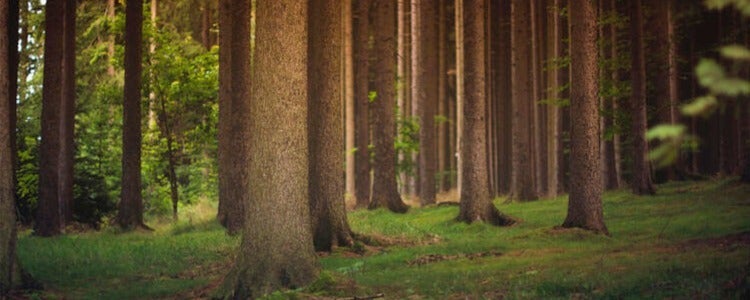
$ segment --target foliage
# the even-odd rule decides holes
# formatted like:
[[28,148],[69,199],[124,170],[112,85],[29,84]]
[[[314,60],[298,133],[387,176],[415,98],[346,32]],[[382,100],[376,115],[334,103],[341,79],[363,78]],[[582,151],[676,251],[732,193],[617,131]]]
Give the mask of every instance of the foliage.
[[[603,197],[607,223],[613,237],[605,237],[580,230],[558,230],[554,228],[565,218],[566,197],[523,203],[502,204],[504,199],[495,199],[503,211],[524,221],[510,229],[481,224],[468,225],[453,221],[459,208],[447,206],[415,209],[406,215],[395,215],[384,210],[352,212],[349,217],[353,231],[377,238],[390,246],[366,246],[366,255],[358,255],[345,248],[321,258],[324,276],[310,288],[276,293],[280,296],[306,298],[304,293],[311,292],[316,296],[354,297],[382,293],[393,299],[499,299],[595,298],[600,299],[644,298],[742,298],[743,282],[750,271],[747,266],[747,234],[750,230],[749,186],[730,180],[670,183],[659,187],[659,196],[637,197],[624,190],[606,193]],[[192,218],[183,210],[180,223],[156,227],[156,233],[115,233],[109,230],[46,239],[21,234],[18,253],[25,267],[48,288],[42,298],[109,299],[157,298],[194,298],[219,283],[231,265],[240,239],[228,237],[215,221],[206,222],[216,211],[212,208],[196,214],[205,218]],[[340,289],[331,285],[342,277],[356,281],[356,290],[341,294]],[[426,264],[414,265],[408,263],[429,256],[438,258]],[[731,240],[732,236],[744,236],[745,240]]]
[[397,130],[398,130],[394,146],[399,156],[396,167],[397,174],[405,174],[409,176],[414,176],[417,162],[413,158],[414,154],[418,153],[420,148],[419,137],[420,124],[418,116],[406,116],[398,111],[400,110],[397,107]]

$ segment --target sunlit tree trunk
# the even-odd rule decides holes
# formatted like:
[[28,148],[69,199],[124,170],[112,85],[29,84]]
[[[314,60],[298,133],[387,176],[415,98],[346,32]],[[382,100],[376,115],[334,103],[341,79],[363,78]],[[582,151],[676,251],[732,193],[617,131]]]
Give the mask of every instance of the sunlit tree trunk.
[[394,147],[394,141],[396,134],[394,106],[396,54],[396,20],[395,16],[396,8],[396,0],[376,0],[373,4],[375,11],[374,23],[375,29],[374,45],[375,63],[374,67],[375,79],[375,91],[377,95],[372,107],[374,149],[374,177],[372,197],[369,205],[370,209],[385,207],[394,212],[402,213],[408,211],[408,206],[402,201],[397,189],[396,174],[396,155]]
[[[250,299],[259,297],[279,289],[302,287],[315,280],[319,272],[310,223],[308,184],[309,176],[308,126],[306,120],[308,116],[308,2],[296,0],[257,1],[256,42],[254,56],[252,101],[248,101],[252,115],[247,115],[251,132],[243,150],[252,154],[249,164],[249,197],[244,199],[247,206],[243,237],[237,261],[233,270],[225,279],[226,297],[237,299]],[[318,15],[320,7],[312,7],[311,15]],[[337,121],[339,111],[334,111]]]
[[487,164],[486,133],[486,122],[485,118],[486,110],[486,47],[485,39],[486,21],[486,0],[463,0],[462,11],[458,22],[463,23],[463,32],[465,72],[464,107],[463,114],[464,122],[461,155],[464,159],[462,164],[464,180],[460,196],[460,209],[458,220],[470,223],[478,221],[502,226],[514,224],[513,220],[501,214],[493,204],[490,197]]
[[343,174],[340,167],[344,130],[340,115],[342,104],[342,53],[343,33],[342,20],[343,6],[340,0],[310,0],[309,5],[313,9],[308,17],[310,35],[308,42],[308,126],[309,172],[308,176],[310,208],[314,247],[318,251],[331,251],[333,246],[348,246],[352,244],[352,237],[347,218],[344,200],[345,190]]
[[370,202],[371,181],[370,166],[370,152],[369,147],[370,143],[369,90],[369,54],[368,47],[370,34],[369,33],[369,19],[368,19],[371,1],[367,0],[358,0],[356,3],[356,13],[353,26],[354,42],[353,48],[355,61],[353,74],[355,83],[354,87],[355,107],[355,141],[357,150],[355,153],[355,171],[356,208],[364,208],[368,206]]
[[355,197],[355,184],[356,180],[355,173],[356,168],[355,157],[355,125],[356,119],[355,110],[354,83],[354,73],[353,40],[353,0],[343,1],[343,19],[342,24],[343,28],[342,32],[343,44],[343,79],[341,83],[343,87],[342,93],[344,101],[345,137],[345,157],[346,161],[345,178],[345,192],[348,197]]
[[141,123],[142,41],[143,0],[128,0],[126,7],[125,44],[125,75],[123,109],[123,146],[122,169],[122,186],[121,197],[117,219],[119,226],[126,229],[131,229],[144,226],[143,221],[143,204],[141,192],[141,154],[142,134]]
[[599,155],[599,144],[598,81],[597,42],[597,18],[595,1],[587,0],[570,0],[571,43],[576,46],[571,48],[571,115],[576,117],[572,120],[571,153],[571,179],[568,212],[563,227],[577,227],[602,233],[609,234],[603,219],[602,199],[601,162]]

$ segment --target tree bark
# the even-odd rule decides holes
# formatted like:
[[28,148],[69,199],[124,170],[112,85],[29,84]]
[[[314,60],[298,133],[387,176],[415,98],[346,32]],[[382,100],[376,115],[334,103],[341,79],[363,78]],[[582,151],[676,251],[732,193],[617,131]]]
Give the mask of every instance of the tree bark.
[[603,218],[602,199],[601,161],[599,157],[599,124],[598,101],[597,23],[596,7],[595,2],[588,0],[571,0],[570,4],[571,36],[572,47],[571,56],[572,75],[571,80],[571,115],[577,116],[572,120],[571,153],[571,183],[568,207],[568,213],[563,227],[577,227],[601,233],[608,234]]
[[129,0],[126,6],[125,47],[125,75],[123,109],[123,137],[122,182],[121,200],[117,217],[117,222],[122,229],[133,229],[139,227],[146,227],[143,223],[143,204],[141,192],[141,155],[142,133],[141,124],[142,40],[143,0]]
[[456,126],[455,131],[455,152],[456,158],[455,162],[456,176],[456,185],[457,193],[461,196],[463,181],[463,161],[461,155],[461,148],[463,138],[464,94],[464,74],[465,70],[464,65],[464,26],[463,22],[464,4],[464,0],[455,0],[454,8],[455,10],[455,31],[456,53],[456,103],[455,122]]
[[73,214],[73,196],[74,156],[75,148],[74,144],[75,84],[75,67],[76,53],[75,49],[76,19],[76,0],[65,0],[64,26],[63,41],[63,76],[62,80],[63,90],[61,106],[60,142],[59,175],[59,201],[61,209],[61,222],[63,227],[72,222]]
[[447,19],[447,1],[439,1],[438,6],[438,15],[437,19],[438,25],[438,38],[437,45],[438,67],[437,71],[438,79],[438,101],[438,114],[443,120],[437,126],[437,158],[438,162],[437,171],[440,176],[436,176],[438,192],[450,190],[450,179],[449,175],[450,155],[451,152],[448,140],[450,123],[447,120],[449,108],[449,103],[447,95],[447,56],[448,46]]
[[[219,114],[217,127],[218,135],[217,139],[218,169],[219,201],[217,219],[225,228],[229,229],[230,222],[229,221],[230,215],[234,215],[229,203],[237,202],[233,193],[233,188],[231,172],[232,167],[230,154],[235,152],[230,150],[233,139],[231,130],[232,124],[231,118],[232,90],[232,62],[231,58],[232,54],[232,16],[233,0],[220,0],[219,7],[219,87],[218,104]],[[232,225],[233,230],[227,230],[233,233],[237,233],[241,227]],[[235,221],[230,224],[238,225]]]
[[355,78],[355,112],[356,116],[355,133],[355,141],[357,150],[355,153],[355,172],[356,208],[364,208],[368,206],[370,202],[371,181],[370,166],[370,152],[369,147],[370,143],[369,110],[369,55],[368,47],[370,34],[369,33],[369,13],[371,0],[359,0],[356,2],[357,10],[353,25],[354,35],[354,42],[353,49],[355,58],[354,71],[353,75]]
[[[558,176],[559,170],[559,152],[561,151],[560,142],[560,106],[555,103],[546,104],[547,114],[547,120],[546,124],[547,132],[547,171],[546,175],[547,179],[547,195],[550,197],[556,197],[560,192]],[[551,7],[549,7],[547,11],[549,31],[548,32],[548,58],[554,61],[558,61],[563,57],[562,28],[560,13],[561,5],[560,0],[554,0]],[[562,98],[559,90],[562,83],[563,75],[562,76],[563,68],[551,63],[548,72],[547,89],[548,91],[547,98],[556,100]]]
[[438,9],[439,1],[427,0],[412,0],[412,28],[411,32],[412,40],[412,67],[413,77],[411,90],[412,94],[412,100],[418,103],[417,108],[420,126],[419,135],[420,149],[418,165],[419,195],[421,205],[435,204],[436,188],[435,178],[437,158],[436,151],[435,118],[438,94],[438,81],[439,75],[437,71],[439,66],[437,43],[439,38],[438,31]]
[[44,61],[45,66],[44,71],[42,103],[41,142],[39,147],[40,157],[39,182],[39,195],[37,213],[34,228],[35,234],[41,236],[53,236],[62,233],[62,221],[59,185],[59,166],[61,147],[60,133],[63,86],[64,33],[65,1],[51,1],[46,5]]
[[319,272],[319,268],[314,250],[310,219],[308,185],[309,176],[308,126],[306,120],[308,116],[308,2],[295,0],[257,1],[256,39],[253,74],[253,97],[249,104],[251,112],[249,127],[253,133],[245,143],[244,151],[252,154],[249,164],[249,197],[245,198],[247,209],[239,258],[232,273],[228,276],[225,282],[231,289],[229,297],[237,299],[256,298],[282,288],[295,288],[304,286],[315,280]]
[[343,76],[342,84],[343,88],[342,93],[344,103],[345,133],[345,150],[346,156],[345,191],[347,198],[355,196],[356,177],[355,176],[356,165],[355,160],[355,151],[356,143],[355,138],[356,134],[355,129],[356,118],[355,111],[354,77],[353,36],[353,0],[348,1],[343,1],[342,24],[343,28],[342,32],[343,44]]
[[497,130],[494,137],[498,143],[496,156],[498,160],[497,180],[497,194],[506,194],[510,193],[512,167],[511,134],[512,119],[511,70],[511,49],[510,45],[511,39],[510,16],[510,0],[493,0],[491,8],[492,14],[491,19],[493,31],[493,38],[491,43],[493,56],[492,68],[495,73],[493,95],[496,105],[494,117],[497,118],[496,122]]
[[308,47],[308,122],[309,172],[308,176],[310,208],[312,221],[313,243],[317,251],[331,251],[333,246],[348,246],[352,244],[352,235],[348,224],[344,199],[345,191],[343,174],[340,169],[344,131],[340,116],[342,101],[341,97],[342,69],[342,18],[343,6],[340,0],[310,0],[309,4],[313,9],[308,17],[310,35]]
[[529,2],[521,0],[511,0],[511,20],[512,32],[511,36],[512,98],[513,119],[512,133],[513,173],[511,183],[511,192],[514,198],[521,201],[529,201],[537,198],[534,180],[534,172],[531,153],[533,143],[532,126],[533,119],[532,110],[533,101],[532,96],[532,54],[531,27],[529,23],[531,12]]
[[8,47],[8,78],[9,82],[8,86],[9,118],[9,128],[13,128],[10,132],[10,136],[12,181],[14,186],[14,195],[17,184],[16,172],[18,165],[17,140],[17,136],[15,128],[17,128],[17,106],[16,102],[18,97],[18,74],[20,59],[18,44],[19,38],[19,22],[20,10],[19,1],[10,1],[7,21]]
[[395,12],[396,0],[375,0],[373,4],[375,9],[374,23],[375,27],[374,49],[375,53],[375,91],[378,97],[374,100],[372,115],[373,119],[373,137],[375,149],[374,170],[374,178],[372,198],[369,208],[374,209],[380,207],[385,207],[394,212],[403,213],[408,210],[408,206],[402,201],[397,189],[396,174],[396,155],[394,147],[395,131],[394,94],[395,90],[396,42],[394,35],[396,23]]
[[463,116],[464,122],[461,150],[461,157],[465,158],[462,165],[462,172],[464,176],[463,186],[461,192],[460,210],[458,220],[469,223],[480,221],[502,226],[512,225],[514,221],[510,218],[501,214],[492,203],[489,192],[489,180],[487,167],[486,130],[485,110],[486,102],[486,51],[485,34],[486,26],[485,19],[486,0],[463,0],[463,12],[458,22],[463,23],[465,75],[464,104]]
[[649,149],[648,144],[645,139],[645,134],[647,126],[646,101],[646,78],[644,46],[643,12],[642,7],[641,0],[630,0],[629,15],[630,13],[631,55],[631,79],[632,91],[630,104],[631,122],[631,132],[633,140],[633,165],[632,170],[633,176],[631,186],[633,193],[638,195],[651,194],[655,194],[655,188],[652,182],[650,168],[647,156]]

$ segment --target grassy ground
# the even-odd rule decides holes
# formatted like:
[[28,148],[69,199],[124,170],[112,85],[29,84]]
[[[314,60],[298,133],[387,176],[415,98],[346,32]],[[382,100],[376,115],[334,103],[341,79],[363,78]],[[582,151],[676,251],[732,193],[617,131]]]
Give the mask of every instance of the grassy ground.
[[[509,228],[500,228],[479,224],[467,225],[454,222],[458,207],[450,206],[413,209],[406,215],[396,215],[383,211],[357,211],[348,215],[352,228],[359,233],[375,237],[391,246],[356,246],[368,250],[363,256],[345,248],[320,258],[327,277],[337,278],[337,284],[318,283],[316,289],[299,292],[295,295],[365,296],[383,293],[387,299],[409,299],[590,298],[742,298],[748,297],[750,274],[750,187],[729,180],[669,184],[659,186],[659,196],[636,197],[623,190],[605,194],[605,218],[612,237],[596,236],[583,231],[553,229],[565,219],[566,198],[550,199],[529,203],[502,204],[505,199],[495,201],[503,212],[523,220],[519,225]],[[178,225],[158,225],[156,232],[117,234],[110,230],[45,239],[24,235],[19,242],[19,252],[25,267],[48,288],[29,297],[80,299],[189,298],[209,295],[229,266],[239,240],[226,236],[216,223],[183,220]],[[296,294],[276,294],[281,298]]]

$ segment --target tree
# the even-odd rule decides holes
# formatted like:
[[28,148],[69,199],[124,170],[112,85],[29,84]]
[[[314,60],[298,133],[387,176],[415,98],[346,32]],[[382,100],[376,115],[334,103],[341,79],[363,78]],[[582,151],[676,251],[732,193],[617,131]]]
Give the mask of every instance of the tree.
[[36,235],[43,236],[53,236],[62,233],[64,219],[60,212],[62,208],[60,201],[60,176],[59,167],[61,146],[61,112],[63,89],[64,28],[65,2],[61,1],[49,1],[46,6],[45,26],[44,69],[41,131],[39,181],[39,195],[36,219],[34,230]]
[[422,205],[435,204],[436,186],[435,177],[437,160],[436,149],[435,120],[437,102],[439,91],[438,78],[441,74],[437,72],[439,66],[438,47],[438,12],[440,1],[424,0],[412,0],[411,24],[412,48],[412,69],[413,75],[411,84],[412,100],[417,102],[417,110],[420,124],[419,133],[420,151],[418,161],[419,197]]
[[244,151],[254,154],[247,165],[249,172],[249,196],[244,199],[247,209],[239,258],[225,282],[229,297],[240,299],[256,298],[278,289],[302,287],[317,278],[319,271],[310,224],[308,177],[308,127],[306,122],[308,115],[308,11],[307,1],[289,0],[257,1],[256,40],[252,75],[253,85],[249,127],[253,133],[245,143]]
[[649,164],[647,159],[648,147],[645,137],[647,126],[646,97],[646,78],[644,46],[643,12],[641,0],[630,0],[629,6],[630,24],[631,52],[631,81],[632,89],[630,101],[631,127],[631,131],[633,142],[633,160],[631,186],[633,193],[638,195],[651,194],[655,194],[655,189],[652,182]]
[[[12,288],[16,253],[16,225],[15,198],[13,176],[13,170],[11,142],[12,132],[15,128],[11,127],[11,107],[9,99],[10,95],[10,68],[8,59],[9,55],[9,33],[7,27],[0,31],[0,67],[0,298],[4,298]],[[0,2],[0,24],[10,25],[10,13],[9,1],[4,0]]]
[[568,213],[562,227],[578,227],[597,232],[608,234],[608,230],[604,224],[601,195],[602,195],[602,178],[599,144],[598,82],[597,41],[597,21],[595,3],[590,0],[571,0],[570,4],[571,36],[571,43],[576,46],[571,48],[571,115],[576,116],[572,121],[571,152],[571,171]]
[[513,120],[512,131],[512,153],[513,161],[511,187],[511,192],[514,198],[523,201],[535,200],[537,198],[534,180],[534,172],[531,153],[533,135],[531,130],[533,121],[532,110],[532,105],[535,105],[532,96],[532,80],[531,63],[532,43],[531,38],[532,34],[529,22],[531,13],[529,2],[521,0],[511,0],[511,23],[512,31],[511,35],[512,97]]
[[142,136],[141,121],[142,45],[143,0],[129,0],[126,5],[125,44],[125,75],[123,109],[123,129],[122,184],[121,198],[117,218],[117,222],[122,229],[133,229],[146,226],[143,222],[143,204],[141,192],[141,152]]
[[462,171],[464,178],[461,194],[459,220],[469,223],[480,221],[503,226],[511,225],[516,222],[508,217],[501,214],[491,201],[489,190],[489,180],[487,168],[487,161],[485,109],[487,100],[486,93],[486,54],[485,32],[486,28],[485,17],[486,0],[463,0],[462,13],[464,52],[465,73],[464,88],[464,103],[463,116],[464,122],[462,143],[460,147],[460,154],[463,158]]
[[395,32],[396,20],[395,16],[396,0],[376,0],[372,3],[375,10],[374,24],[375,28],[374,46],[375,56],[374,72],[375,76],[375,88],[376,98],[372,107],[373,129],[374,151],[375,149],[373,190],[369,207],[371,209],[385,207],[394,212],[403,213],[407,211],[408,207],[402,200],[397,190],[396,173],[395,167],[396,163],[396,155],[394,146],[395,132],[395,119],[394,106],[396,53]]
[[354,38],[353,49],[355,62],[353,75],[354,81],[355,112],[356,116],[355,121],[355,144],[357,149],[355,153],[355,175],[356,207],[361,208],[367,207],[370,202],[371,179],[370,172],[370,152],[369,148],[370,144],[369,107],[370,103],[369,98],[369,56],[368,52],[369,38],[369,14],[371,1],[367,0],[358,0],[356,3],[356,11],[353,22],[353,32]]
[[340,166],[343,141],[343,128],[340,116],[342,101],[341,85],[342,79],[341,65],[342,29],[342,5],[340,0],[310,0],[309,6],[316,9],[309,11],[315,13],[308,16],[310,36],[308,42],[308,119],[309,165],[309,193],[314,245],[317,251],[330,251],[333,246],[348,246],[352,244],[352,237],[347,218],[344,200],[345,188]]
[[244,141],[249,138],[248,118],[249,114],[249,92],[251,87],[250,68],[250,2],[241,0],[226,0],[220,3],[220,28],[220,74],[219,135],[219,176],[220,194],[218,219],[227,229],[230,234],[237,234],[243,226],[245,216],[244,211],[244,198],[248,193],[248,176],[246,167],[248,159]]
[[62,81],[62,96],[60,116],[60,133],[59,190],[59,204],[61,207],[61,221],[63,226],[72,222],[73,214],[73,198],[74,154],[75,150],[74,139],[75,107],[75,89],[76,83],[75,74],[75,70],[76,53],[75,49],[76,33],[76,0],[64,0],[63,43],[63,55],[62,68],[63,72]]

